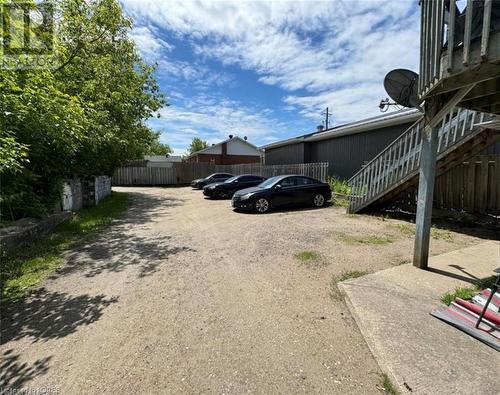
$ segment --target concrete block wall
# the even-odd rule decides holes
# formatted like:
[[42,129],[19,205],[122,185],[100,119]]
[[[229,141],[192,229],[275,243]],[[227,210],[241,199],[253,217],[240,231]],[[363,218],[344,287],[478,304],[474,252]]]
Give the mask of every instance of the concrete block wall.
[[76,211],[84,207],[89,207],[94,206],[111,193],[111,178],[107,176],[99,176],[80,179],[77,178],[66,180],[63,185],[63,190],[61,202],[61,207],[63,211]]
[[81,180],[77,178],[65,180],[63,186],[63,194],[61,203],[62,211],[75,211],[81,209],[83,204],[82,197],[82,187]]
[[97,204],[103,199],[111,193],[111,178],[107,176],[97,176],[99,177],[95,177],[95,204]]

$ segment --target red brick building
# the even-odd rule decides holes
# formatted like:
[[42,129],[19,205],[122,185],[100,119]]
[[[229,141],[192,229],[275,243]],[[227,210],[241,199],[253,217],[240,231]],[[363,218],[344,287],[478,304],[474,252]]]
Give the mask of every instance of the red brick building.
[[186,160],[189,163],[208,162],[216,164],[232,164],[255,163],[259,163],[261,159],[261,151],[255,146],[244,139],[237,136],[231,137],[221,143],[215,144],[202,150],[196,152],[190,155]]

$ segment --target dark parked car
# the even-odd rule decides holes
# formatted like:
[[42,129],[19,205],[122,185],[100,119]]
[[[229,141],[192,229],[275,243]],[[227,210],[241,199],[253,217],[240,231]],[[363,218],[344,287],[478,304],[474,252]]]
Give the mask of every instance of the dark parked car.
[[191,186],[196,189],[201,189],[206,185],[211,183],[222,182],[234,176],[232,174],[224,173],[214,173],[205,178],[196,179],[191,182]]
[[247,188],[257,186],[267,179],[257,175],[238,175],[230,178],[223,182],[215,183],[206,185],[203,189],[204,195],[209,197],[216,198],[228,198],[232,197],[235,192],[239,190]]
[[232,205],[235,209],[248,210],[254,210],[259,213],[264,213],[273,208],[310,205],[318,207],[322,207],[331,197],[331,191],[329,185],[313,178],[305,176],[293,175],[271,177],[256,187],[244,189],[236,192],[233,196],[232,201]]

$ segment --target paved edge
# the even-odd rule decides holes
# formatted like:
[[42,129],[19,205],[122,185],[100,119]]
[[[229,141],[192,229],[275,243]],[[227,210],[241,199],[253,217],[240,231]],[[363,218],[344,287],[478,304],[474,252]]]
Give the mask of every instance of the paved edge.
[[[360,331],[370,351],[382,372],[388,376],[392,383],[398,387],[399,392],[404,393],[406,390],[402,383],[400,383],[393,371],[389,367],[389,363],[382,355],[378,353],[374,346],[375,341],[371,335],[369,330],[363,323],[356,309],[351,301],[345,285],[351,282],[348,280],[337,284],[338,287],[344,297],[344,300]],[[371,275],[366,275],[366,277]]]
[[[382,372],[386,374],[401,394],[419,393],[427,393],[424,388],[423,392],[418,387],[410,391],[401,380],[403,376],[393,369],[394,361],[390,360],[384,356],[385,349],[380,347],[379,334],[370,326],[369,318],[365,319],[360,315],[362,308],[356,307],[351,298],[357,299],[356,289],[367,287],[373,290],[391,291],[401,287],[402,283],[398,284],[393,281],[403,273],[418,270],[411,264],[407,264],[393,267],[357,278],[347,280],[337,284],[346,304],[366,342],[370,351]],[[445,271],[451,274],[458,274],[449,263],[450,261],[464,265],[463,269],[468,269],[477,276],[482,278],[493,274],[492,270],[498,267],[500,255],[500,242],[489,240],[472,246],[431,257],[429,267],[433,269]],[[419,297],[423,304],[435,303],[435,307],[439,307],[439,295],[460,286],[470,286],[471,284],[462,278],[451,278],[440,276],[430,271],[424,271],[426,279],[422,282],[415,280],[416,287],[421,287],[422,294],[413,298],[415,303]],[[464,342],[476,342],[478,348],[484,347],[490,349],[489,347],[466,335]],[[445,331],[450,331],[456,333],[457,329],[443,323]],[[380,288],[381,283],[386,282],[388,287]],[[362,300],[362,296],[357,301]]]

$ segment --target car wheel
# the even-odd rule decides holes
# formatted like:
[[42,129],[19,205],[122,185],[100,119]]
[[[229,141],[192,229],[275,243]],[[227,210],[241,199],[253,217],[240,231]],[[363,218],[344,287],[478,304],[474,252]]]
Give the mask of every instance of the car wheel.
[[265,213],[269,210],[270,206],[270,203],[268,199],[264,198],[260,198],[256,200],[254,204],[255,210],[259,213]]
[[319,207],[320,207],[324,206],[325,202],[325,199],[323,195],[321,194],[316,194],[314,197],[313,202],[314,206]]
[[228,193],[225,191],[221,191],[220,193],[219,191],[218,197],[221,198],[226,198],[228,197]]

